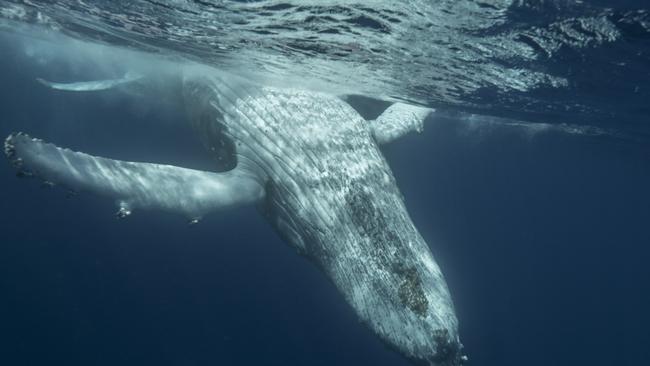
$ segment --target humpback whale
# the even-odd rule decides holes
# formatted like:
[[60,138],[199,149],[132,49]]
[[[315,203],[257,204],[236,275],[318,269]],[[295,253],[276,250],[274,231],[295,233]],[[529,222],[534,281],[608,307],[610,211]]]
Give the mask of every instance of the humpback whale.
[[214,171],[202,171],[167,165],[119,161],[65,149],[21,133],[11,134],[5,141],[5,154],[21,176],[33,176],[76,190],[84,190],[109,197],[117,203],[117,217],[125,217],[139,209],[158,209],[179,213],[195,224],[207,213],[242,204],[254,204],[285,241],[317,266],[333,283],[364,324],[391,347],[418,365],[457,366],[465,361],[458,332],[458,323],[451,297],[442,273],[429,248],[410,218],[393,175],[379,147],[413,131],[420,131],[425,120],[434,110],[401,103],[394,103],[376,119],[367,121],[344,100],[334,95],[299,88],[260,84],[233,74],[211,69],[188,68],[182,71],[182,94],[191,124],[209,153],[216,158]]

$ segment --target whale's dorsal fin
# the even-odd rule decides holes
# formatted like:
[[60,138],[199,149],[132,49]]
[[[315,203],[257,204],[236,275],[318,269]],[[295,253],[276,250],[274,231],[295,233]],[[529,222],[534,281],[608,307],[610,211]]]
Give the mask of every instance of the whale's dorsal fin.
[[423,125],[426,118],[436,110],[429,108],[416,106],[397,102],[388,107],[381,115],[374,120],[370,121],[372,133],[377,143],[382,144],[393,141],[413,131],[420,132],[423,130]]
[[122,78],[114,79],[97,80],[66,83],[61,83],[49,81],[41,78],[36,79],[38,82],[52,89],[67,91],[85,92],[92,91],[99,91],[106,90],[137,81],[143,78],[144,76],[135,72],[128,71]]
[[263,197],[263,185],[255,174],[250,170],[239,167],[227,172],[219,173],[207,172],[160,164],[119,161],[64,149],[38,139],[34,139],[25,134],[19,133],[8,136],[5,142],[5,154],[22,175],[37,176],[49,183],[61,184],[70,189],[89,191],[110,197],[116,200],[119,206],[118,217],[127,216],[134,208],[149,208],[181,213],[193,221],[210,212],[226,207],[254,202]]

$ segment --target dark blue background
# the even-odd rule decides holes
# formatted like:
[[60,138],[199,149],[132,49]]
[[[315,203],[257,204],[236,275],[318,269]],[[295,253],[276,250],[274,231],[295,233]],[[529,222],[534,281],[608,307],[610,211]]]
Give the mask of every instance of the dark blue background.
[[[7,365],[366,365],[407,365],[361,325],[327,279],[280,240],[252,207],[213,214],[190,229],[182,217],[154,212],[136,212],[126,220],[114,219],[115,204],[84,193],[69,199],[60,188],[41,188],[36,180],[18,180],[8,163],[0,163],[1,240],[0,251],[0,364]],[[462,122],[441,118],[428,122],[423,134],[409,137],[384,148],[415,222],[446,274],[457,308],[462,338],[472,365],[644,365],[650,363],[650,190],[650,150],[647,145],[603,137],[586,137],[547,131],[531,136],[515,128],[468,129]],[[74,149],[119,159],[160,162],[207,169],[211,163],[184,122],[184,113],[178,103],[155,103],[155,97],[133,98],[120,91],[78,94],[48,90],[33,80],[40,76],[61,80],[93,76],[50,64],[39,65],[24,57],[15,43],[3,39],[0,45],[0,135],[19,130]]]

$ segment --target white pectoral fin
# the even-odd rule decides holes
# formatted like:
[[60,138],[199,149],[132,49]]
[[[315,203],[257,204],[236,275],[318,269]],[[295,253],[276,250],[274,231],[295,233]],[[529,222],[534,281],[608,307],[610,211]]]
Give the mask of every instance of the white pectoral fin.
[[5,154],[22,175],[40,177],[50,184],[61,184],[73,190],[89,191],[114,198],[119,204],[118,217],[126,216],[135,208],[148,208],[181,213],[190,219],[195,220],[210,212],[231,206],[254,202],[260,199],[264,193],[263,187],[253,174],[243,169],[236,169],[222,173],[207,172],[160,164],[119,161],[64,149],[20,133],[9,136],[5,142]]
[[107,90],[121,85],[130,83],[142,79],[143,75],[130,72],[127,72],[124,77],[117,79],[96,80],[79,82],[65,83],[61,83],[53,82],[39,78],[36,79],[38,82],[52,89],[68,91],[74,91],[83,92]]
[[420,132],[423,130],[423,124],[425,120],[434,109],[411,105],[397,102],[393,104],[384,111],[377,119],[370,121],[372,132],[377,143],[382,144],[393,141],[413,131]]

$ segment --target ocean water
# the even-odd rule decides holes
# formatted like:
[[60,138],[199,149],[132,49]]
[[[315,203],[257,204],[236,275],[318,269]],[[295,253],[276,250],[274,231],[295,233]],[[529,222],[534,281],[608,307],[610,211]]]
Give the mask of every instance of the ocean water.
[[[650,99],[650,9],[644,1],[504,1],[376,2],[370,8],[339,1],[270,2],[108,1],[0,2],[0,134],[22,131],[72,149],[112,158],[165,163],[209,171],[212,162],[189,127],[182,103],[167,81],[173,78],[173,63],[182,60],[198,61],[273,83],[304,83],[305,87],[358,96],[349,101],[369,119],[379,114],[387,104],[379,99],[411,101],[438,109],[421,132],[382,147],[413,219],[444,272],[455,303],[462,340],[471,365],[644,365],[650,361],[650,230],[650,134],[647,103]],[[70,198],[61,187],[42,187],[39,181],[18,178],[9,163],[0,164],[2,243],[0,247],[0,365],[409,365],[364,327],[325,276],[285,244],[251,206],[210,215],[190,228],[182,217],[153,211],[136,212],[126,220],[116,220],[114,202],[82,192]],[[161,75],[150,84],[90,93],[71,93],[45,88],[36,78],[66,82],[117,77],[132,69]]]

